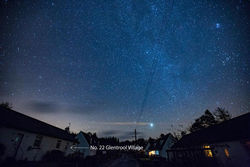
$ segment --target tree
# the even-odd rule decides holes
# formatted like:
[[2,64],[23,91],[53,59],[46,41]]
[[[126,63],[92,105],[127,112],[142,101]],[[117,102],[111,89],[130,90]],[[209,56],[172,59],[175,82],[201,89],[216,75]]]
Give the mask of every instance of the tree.
[[166,136],[164,134],[160,134],[160,138],[164,138]]
[[182,137],[188,133],[188,132],[184,130],[182,131],[181,132],[181,137]]
[[189,130],[190,132],[194,132],[201,129],[206,128],[209,126],[216,124],[217,122],[213,114],[208,110],[206,110],[203,115],[196,119],[194,123],[191,126]]
[[102,145],[119,145],[119,139],[115,137],[101,137],[103,138],[99,138],[99,144]]
[[12,105],[8,102],[2,102],[0,105],[0,106],[8,109],[12,109]]
[[206,110],[204,114],[204,115],[201,116],[201,118],[203,122],[205,127],[209,127],[208,126],[216,124],[217,122],[213,114],[208,110]]
[[203,128],[205,127],[202,126],[202,122],[200,118],[196,118],[198,119],[195,119],[195,121],[191,126],[189,129],[190,132],[194,132]]
[[224,108],[219,107],[217,108],[216,109],[214,113],[215,116],[217,121],[220,122],[221,122],[231,119],[231,116],[228,111]]
[[137,145],[142,146],[145,148],[147,144],[147,142],[142,138],[141,138],[137,140]]

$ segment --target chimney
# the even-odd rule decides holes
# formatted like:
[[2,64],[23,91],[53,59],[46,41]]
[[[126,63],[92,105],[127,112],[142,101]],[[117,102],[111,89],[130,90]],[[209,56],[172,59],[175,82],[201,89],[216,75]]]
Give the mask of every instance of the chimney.
[[71,123],[69,123],[69,127],[68,125],[65,129],[66,132],[70,133],[70,127]]
[[69,133],[70,133],[70,127],[69,126],[65,128],[65,131]]

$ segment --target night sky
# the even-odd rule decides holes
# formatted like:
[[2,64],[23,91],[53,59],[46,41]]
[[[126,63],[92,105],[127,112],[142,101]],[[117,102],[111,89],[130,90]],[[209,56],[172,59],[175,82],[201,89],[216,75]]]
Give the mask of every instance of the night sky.
[[234,117],[249,112],[250,104],[250,37],[250,1],[244,0],[233,1],[223,0],[202,1],[194,0],[104,0],[26,0],[21,1],[7,0],[1,0],[0,20],[0,101],[7,101],[13,104],[13,109],[44,121],[61,128],[65,128],[71,122],[71,130],[78,132],[79,130],[97,132],[97,136],[115,136],[125,139],[131,138],[135,127],[140,137],[153,137],[180,129],[184,129],[207,109],[213,112],[216,107],[226,107]]

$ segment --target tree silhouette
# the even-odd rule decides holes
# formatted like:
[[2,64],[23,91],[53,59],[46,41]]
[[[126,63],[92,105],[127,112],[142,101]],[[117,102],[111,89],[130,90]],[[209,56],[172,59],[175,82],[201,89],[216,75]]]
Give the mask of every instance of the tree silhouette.
[[8,109],[12,109],[12,105],[8,102],[2,102],[0,105],[0,106]]
[[164,134],[160,134],[160,138],[164,138],[165,135]]
[[217,108],[216,109],[214,113],[215,116],[217,121],[220,122],[221,122],[231,119],[231,116],[228,111],[224,108],[219,107]]
[[147,144],[147,141],[142,138],[141,138],[137,140],[137,145],[142,146],[145,148]]
[[215,112],[212,113],[208,110],[205,111],[204,114],[199,117],[200,118],[195,119],[194,123],[188,128],[185,130],[181,130],[179,136],[182,137],[191,132],[191,133],[201,129],[209,127],[209,126],[217,124],[227,120],[231,119],[231,116],[229,112],[224,108],[219,107],[217,108],[216,108]]
[[102,145],[119,145],[119,139],[115,137],[101,137],[103,138],[99,138],[99,144]]
[[181,132],[181,137],[182,137],[188,133],[188,132],[184,130],[182,131]]
[[195,121],[191,126],[189,130],[190,132],[194,132],[201,129],[206,128],[209,126],[216,124],[217,122],[213,114],[208,110],[206,110],[204,114],[195,120]]

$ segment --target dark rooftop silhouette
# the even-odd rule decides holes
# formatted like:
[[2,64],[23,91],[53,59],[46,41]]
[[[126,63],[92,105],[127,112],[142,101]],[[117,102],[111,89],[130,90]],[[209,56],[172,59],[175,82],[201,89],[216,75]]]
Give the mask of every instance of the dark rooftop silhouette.
[[229,141],[240,140],[249,139],[250,137],[250,113],[249,113],[242,115],[221,123],[219,124],[214,125],[207,128],[203,129],[197,131],[186,135],[181,138],[174,146],[175,147],[186,147],[204,144],[205,143],[213,143]]
[[166,135],[163,136],[165,137],[161,137],[151,142],[150,141],[150,145],[149,150],[161,150],[168,138],[171,134],[170,133]]
[[75,141],[74,136],[66,131],[46,123],[28,116],[17,112],[11,109],[3,108],[5,107],[0,107],[0,126],[3,127],[11,128],[21,130],[39,134],[47,136],[54,137],[71,141]]

